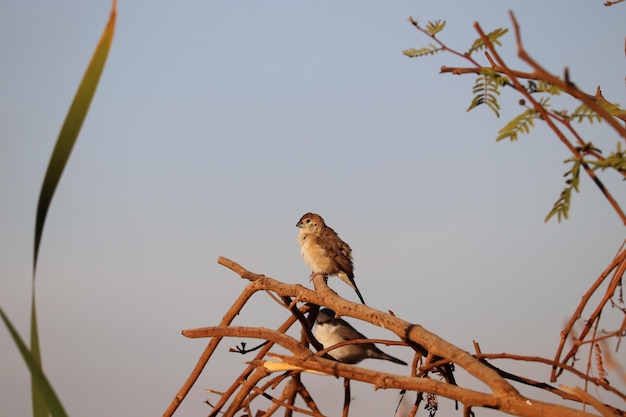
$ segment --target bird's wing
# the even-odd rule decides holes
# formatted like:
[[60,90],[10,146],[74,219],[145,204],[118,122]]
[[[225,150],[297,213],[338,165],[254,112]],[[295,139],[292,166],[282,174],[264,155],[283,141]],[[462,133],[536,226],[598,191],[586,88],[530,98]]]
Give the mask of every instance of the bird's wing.
[[338,325],[343,326],[347,327],[346,328],[351,330],[350,332],[346,332],[345,336],[349,336],[347,337],[341,337],[345,340],[363,339],[367,339],[368,338],[353,327],[353,326],[346,321],[342,319],[333,319],[336,320]]
[[323,233],[319,242],[322,245],[328,256],[333,258],[339,267],[339,269],[347,274],[350,278],[354,278],[353,269],[353,265],[351,253],[351,249],[348,244],[341,240],[334,230],[327,226],[323,229]]

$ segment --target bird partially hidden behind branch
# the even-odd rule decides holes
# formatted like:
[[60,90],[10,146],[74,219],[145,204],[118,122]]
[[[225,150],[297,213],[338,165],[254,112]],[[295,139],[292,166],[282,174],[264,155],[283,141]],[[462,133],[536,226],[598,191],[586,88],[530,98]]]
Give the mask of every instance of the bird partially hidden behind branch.
[[354,269],[350,246],[342,240],[333,229],[326,225],[321,216],[313,213],[306,213],[301,218],[296,225],[300,229],[298,240],[305,263],[313,270],[312,275],[321,274],[327,276],[337,276],[344,282],[354,289],[362,303],[365,304],[364,300],[354,281]]
[[[339,318],[335,318],[335,312],[327,308],[323,308],[319,312],[315,327],[313,333],[316,339],[323,345],[325,349],[342,342],[358,339],[367,339],[367,337],[360,333],[344,320]],[[372,343],[366,343],[362,344],[355,344],[343,346],[329,351],[328,354],[336,360],[348,364],[356,364],[364,359],[371,358],[391,361],[397,364],[407,365],[407,363],[383,352]]]

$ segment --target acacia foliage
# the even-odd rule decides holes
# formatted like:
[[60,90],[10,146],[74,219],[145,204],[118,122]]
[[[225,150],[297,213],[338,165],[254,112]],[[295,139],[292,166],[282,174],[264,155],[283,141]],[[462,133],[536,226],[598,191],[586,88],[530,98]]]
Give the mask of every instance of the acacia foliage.
[[[613,171],[626,180],[626,155],[622,146],[626,138],[626,111],[619,105],[604,98],[600,86],[594,94],[581,91],[570,78],[568,68],[561,77],[547,72],[527,54],[522,45],[517,23],[512,15],[516,36],[519,57],[534,69],[530,72],[517,70],[508,65],[500,56],[497,49],[502,46],[502,39],[510,31],[505,28],[497,28],[487,33],[483,32],[479,25],[474,24],[479,36],[464,50],[451,47],[442,40],[441,36],[446,26],[445,20],[428,21],[424,26],[412,18],[408,19],[416,29],[431,39],[425,47],[404,49],[403,54],[411,58],[419,58],[440,53],[446,53],[454,55],[466,63],[465,67],[442,67],[441,72],[459,75],[470,74],[476,76],[472,91],[472,97],[467,112],[485,105],[499,118],[501,108],[501,96],[506,89],[522,96],[518,102],[522,110],[498,131],[496,141],[507,139],[514,141],[532,132],[538,123],[545,123],[573,155],[563,162],[569,166],[565,173],[565,186],[544,221],[556,217],[560,221],[569,217],[573,191],[579,192],[580,175],[585,171],[602,192],[625,226],[626,214],[599,177],[599,172]],[[616,140],[612,142],[608,140],[599,145],[584,137],[573,123],[608,123],[616,133]],[[571,96],[576,104],[570,109],[554,109],[550,99],[563,94]],[[484,62],[475,57],[479,51],[484,51]]]

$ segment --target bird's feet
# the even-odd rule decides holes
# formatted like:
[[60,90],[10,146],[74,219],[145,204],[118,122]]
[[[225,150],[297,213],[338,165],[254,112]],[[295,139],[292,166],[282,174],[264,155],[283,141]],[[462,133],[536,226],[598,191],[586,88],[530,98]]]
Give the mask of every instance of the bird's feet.
[[312,272],[310,275],[310,281],[312,281],[314,277],[321,275],[322,276],[326,279],[328,278],[328,273],[324,272]]

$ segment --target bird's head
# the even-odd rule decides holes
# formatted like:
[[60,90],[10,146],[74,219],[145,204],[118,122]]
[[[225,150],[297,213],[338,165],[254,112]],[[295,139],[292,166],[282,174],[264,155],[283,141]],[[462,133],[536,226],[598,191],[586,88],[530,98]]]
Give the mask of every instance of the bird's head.
[[332,310],[328,308],[324,308],[319,311],[318,315],[317,320],[316,320],[319,325],[322,325],[330,323],[335,320],[335,312]]
[[298,227],[309,233],[314,233],[320,231],[325,225],[324,221],[321,216],[314,213],[305,213],[300,219],[296,225]]

